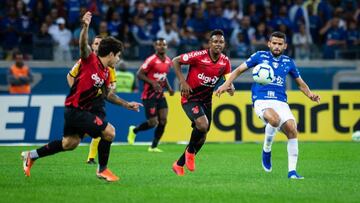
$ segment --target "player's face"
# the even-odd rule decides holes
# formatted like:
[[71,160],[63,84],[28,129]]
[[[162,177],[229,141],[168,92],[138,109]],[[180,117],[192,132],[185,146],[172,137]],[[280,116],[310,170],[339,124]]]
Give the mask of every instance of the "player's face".
[[116,54],[115,55],[111,52],[108,66],[115,67],[115,65],[119,62],[120,58],[121,52],[119,52]]
[[100,38],[95,38],[92,44],[91,43],[91,47],[94,53],[97,53],[99,45],[102,39]]
[[155,49],[158,54],[165,54],[167,49],[167,42],[164,40],[157,40],[154,45]]
[[210,49],[213,53],[218,54],[219,54],[224,50],[225,46],[225,41],[224,36],[220,35],[214,35],[210,38],[209,45],[210,45]]
[[286,44],[284,39],[282,38],[275,37],[271,37],[271,38],[268,43],[268,46],[271,52],[274,56],[278,56],[282,54],[287,47],[287,44]]

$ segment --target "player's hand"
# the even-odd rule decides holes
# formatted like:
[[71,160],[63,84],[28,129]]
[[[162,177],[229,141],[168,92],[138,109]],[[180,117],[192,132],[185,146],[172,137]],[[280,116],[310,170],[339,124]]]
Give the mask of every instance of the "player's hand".
[[231,84],[230,87],[229,86],[227,90],[226,90],[230,96],[233,96],[235,92],[235,88],[233,84]]
[[84,25],[89,26],[91,21],[92,16],[91,12],[87,11],[89,12],[86,12],[82,18],[82,23],[83,21]]
[[139,108],[143,106],[143,104],[136,102],[128,102],[126,107],[127,109],[139,112],[140,110]]
[[153,89],[157,92],[161,92],[162,91],[162,87],[161,86],[157,81],[153,81],[152,84]]
[[320,103],[320,96],[316,94],[310,93],[309,98],[313,101],[319,103]]
[[222,85],[218,87],[219,88],[215,91],[215,95],[219,97],[222,96],[220,95],[226,91],[228,91],[229,87],[224,85],[223,83]]
[[192,91],[191,87],[189,85],[185,80],[184,82],[180,83],[180,86],[181,96],[184,96],[185,98],[189,97],[189,96]]
[[173,96],[175,93],[173,89],[169,89],[168,91],[170,96]]

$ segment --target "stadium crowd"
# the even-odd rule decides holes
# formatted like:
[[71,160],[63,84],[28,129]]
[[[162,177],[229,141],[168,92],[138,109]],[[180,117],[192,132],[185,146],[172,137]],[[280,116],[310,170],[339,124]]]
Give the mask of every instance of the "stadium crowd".
[[232,58],[247,58],[253,51],[265,49],[268,35],[276,29],[287,34],[288,47],[287,54],[298,59],[312,59],[316,58],[333,59],[343,58],[348,59],[360,58],[360,33],[359,29],[360,11],[360,3],[356,0],[170,0],[150,0],[144,1],[132,0],[0,0],[2,6],[0,10],[0,59],[11,60],[12,54],[20,50],[27,59],[42,60],[69,61],[79,58],[78,42],[81,28],[79,21],[87,10],[93,13],[93,22],[89,32],[89,41],[97,35],[106,36],[113,36],[123,41],[126,49],[124,55],[126,59],[142,60],[151,54],[153,40],[161,36],[168,41],[170,57],[193,50],[207,47],[209,32],[214,29],[222,29],[226,35],[227,45],[226,51]]

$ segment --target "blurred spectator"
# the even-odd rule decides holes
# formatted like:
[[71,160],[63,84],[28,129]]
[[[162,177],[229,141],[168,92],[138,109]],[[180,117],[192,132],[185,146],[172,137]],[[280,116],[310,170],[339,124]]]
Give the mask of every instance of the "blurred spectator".
[[119,93],[126,93],[137,92],[136,79],[133,72],[127,70],[126,65],[127,64],[123,61],[120,61],[118,66],[118,70],[116,72],[116,92]]
[[238,44],[238,34],[240,31],[243,35],[244,39],[243,41],[249,46],[250,46],[250,42],[251,36],[253,36],[255,32],[255,30],[251,25],[250,18],[249,16],[245,16],[241,19],[240,26],[234,29],[231,35],[230,41],[231,45]]
[[255,52],[261,50],[265,50],[267,49],[268,35],[266,28],[266,26],[264,22],[261,22],[257,25],[255,33],[251,36],[251,46],[252,52]]
[[320,34],[326,36],[325,39],[326,39],[324,47],[323,54],[324,59],[334,59],[335,57],[335,53],[346,45],[346,35],[345,31],[341,28],[339,28],[339,24],[340,20],[338,17],[335,17],[330,20],[327,23],[320,31]]
[[111,36],[118,36],[119,32],[118,34],[119,27],[120,29],[121,23],[120,16],[118,12],[113,12],[111,16],[111,19],[109,23],[108,24],[108,31]]
[[150,55],[152,51],[152,44],[155,37],[148,28],[149,28],[144,17],[143,17],[140,16],[135,18],[135,24],[132,29],[132,32],[135,39],[139,47],[139,57],[140,59],[144,59]]
[[2,20],[1,24],[0,33],[2,37],[2,46],[6,54],[6,59],[10,60],[14,51],[18,49],[19,44],[21,35],[22,35],[23,29],[22,23],[20,18],[17,16],[16,11],[14,7],[11,7],[8,11],[8,15]]
[[204,11],[200,8],[196,9],[195,18],[192,18],[188,20],[186,24],[183,25],[194,31],[194,34],[199,38],[200,38],[205,35],[205,34],[209,29],[209,21],[204,15]]
[[71,55],[70,44],[72,36],[70,30],[69,30],[65,27],[65,23],[66,23],[64,18],[61,17],[56,20],[57,25],[58,23],[58,28],[51,31],[53,32],[48,31],[50,32],[49,33],[52,37],[55,43],[54,48],[54,60],[57,61],[67,62],[72,60]]
[[223,17],[223,10],[221,6],[215,8],[215,15],[211,15],[209,19],[209,21],[212,23],[209,23],[209,28],[210,30],[219,29],[223,30],[225,35],[225,38],[228,38],[231,34],[232,29],[231,28],[231,21]]
[[135,44],[136,43],[132,33],[131,31],[130,33],[130,29],[128,24],[125,24],[121,26],[119,30],[119,34],[117,38],[120,39],[123,43],[125,49],[124,50],[123,57],[127,59],[135,59],[137,56],[137,50]]
[[33,59],[38,60],[53,60],[53,40],[51,36],[48,32],[48,27],[46,23],[43,23],[41,26],[40,31],[36,34],[34,35],[33,40]]
[[314,7],[314,4],[309,4],[307,7],[307,9],[309,17],[309,27],[310,33],[313,43],[319,45],[321,44],[321,40],[319,36],[319,31],[321,27],[321,22],[319,16],[315,15],[313,7]]
[[23,54],[20,52],[15,52],[14,55],[15,63],[9,68],[7,78],[9,86],[9,93],[12,94],[30,94],[31,92],[31,88],[30,83],[32,82],[33,78],[30,68],[26,65],[24,63],[23,58]]
[[355,20],[350,20],[348,24],[347,36],[346,38],[348,47],[351,49],[357,48],[360,49],[359,47],[360,43],[360,33],[359,28],[358,28]]
[[98,35],[99,35],[103,38],[107,37],[108,35],[109,37],[108,24],[106,21],[101,21],[98,28]]
[[198,49],[199,45],[199,43],[198,39],[193,31],[191,27],[185,27],[181,30],[180,35],[181,35],[180,48],[178,54],[185,53]]
[[157,33],[157,38],[162,38],[166,40],[168,47],[167,55],[171,58],[177,55],[177,49],[180,43],[180,39],[178,34],[172,27],[172,23],[169,18],[165,23],[165,28]]
[[242,58],[246,58],[249,57],[250,53],[250,48],[248,43],[246,43],[245,38],[245,34],[241,32],[238,32],[237,35],[237,39],[232,53],[231,56]]
[[308,59],[310,58],[310,54],[311,52],[310,47],[312,43],[311,37],[310,35],[306,33],[305,26],[304,24],[300,24],[299,27],[299,31],[293,34],[292,43],[294,47],[295,51],[295,59]]

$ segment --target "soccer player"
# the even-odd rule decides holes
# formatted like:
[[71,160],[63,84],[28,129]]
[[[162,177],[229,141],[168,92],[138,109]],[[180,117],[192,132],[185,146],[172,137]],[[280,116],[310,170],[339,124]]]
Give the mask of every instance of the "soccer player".
[[141,97],[145,109],[145,113],[147,120],[136,127],[130,125],[127,139],[129,144],[134,144],[136,135],[138,132],[147,130],[156,127],[152,144],[148,149],[149,152],[164,152],[157,147],[160,140],[163,134],[167,120],[168,111],[168,107],[166,99],[164,95],[164,87],[169,91],[170,96],[174,96],[174,92],[168,81],[167,74],[169,71],[173,61],[166,55],[167,43],[165,39],[159,38],[154,43],[155,53],[146,59],[137,72],[137,76],[139,79],[144,81],[144,88]]
[[46,145],[35,150],[27,151],[21,153],[23,160],[23,168],[26,176],[30,176],[30,170],[36,160],[41,158],[61,152],[75,149],[79,144],[85,133],[93,137],[102,136],[98,146],[99,160],[99,166],[96,175],[100,178],[104,179],[110,182],[118,181],[119,177],[112,173],[107,167],[110,151],[111,144],[115,136],[115,128],[109,123],[90,111],[99,100],[106,98],[111,102],[122,106],[130,110],[139,111],[140,104],[136,102],[128,102],[118,97],[110,90],[109,73],[108,66],[113,66],[119,61],[119,57],[123,50],[123,46],[121,42],[111,37],[104,38],[101,42],[98,49],[98,56],[92,53],[88,45],[88,30],[91,19],[91,13],[87,12],[83,17],[83,25],[80,36],[79,44],[80,48],[81,64],[78,77],[76,78],[69,94],[66,98],[64,116],[65,117],[63,140],[52,141]]
[[[211,108],[212,106],[212,97],[214,88],[222,76],[225,80],[230,75],[231,69],[230,59],[222,53],[225,46],[224,34],[222,30],[213,30],[210,34],[209,44],[210,48],[207,50],[201,50],[183,54],[174,58],[173,63],[176,75],[180,83],[181,97],[182,108],[188,117],[192,122],[192,131],[190,140],[184,152],[177,161],[174,162],[172,168],[175,173],[179,176],[184,176],[184,164],[191,171],[195,171],[195,155],[198,153],[205,142],[207,133],[209,131],[212,118]],[[189,65],[189,69],[186,80],[181,71],[181,65]],[[233,95],[234,91],[233,85],[227,89],[230,95]]]
[[[89,149],[88,157],[86,162],[89,164],[96,164],[95,159],[95,158],[97,154],[97,150],[101,137],[102,136],[100,136],[96,138],[92,138]],[[81,64],[81,60],[80,58],[77,62],[69,72],[67,75],[67,80],[69,87],[70,85],[71,88],[74,83],[75,79],[78,75]],[[92,114],[93,113],[104,120],[106,119],[105,107],[105,103],[103,99],[99,100],[96,101],[98,102],[91,110]],[[113,67],[109,67],[109,73],[110,87],[113,91],[114,90],[116,85],[116,75],[115,70]],[[93,52],[97,55],[99,45],[102,39],[103,38],[99,35],[94,38],[94,39],[91,45],[91,48]]]
[[295,119],[287,103],[286,86],[286,75],[289,74],[295,81],[302,92],[311,100],[320,103],[320,96],[312,92],[302,78],[293,60],[289,57],[283,54],[287,46],[285,34],[280,32],[273,32],[270,37],[268,44],[270,51],[259,51],[255,53],[248,59],[234,70],[227,81],[217,89],[216,93],[219,97],[228,88],[232,81],[248,69],[253,67],[261,63],[267,63],[274,69],[275,79],[269,85],[262,85],[254,83],[252,87],[252,97],[254,109],[257,115],[266,125],[264,142],[262,154],[262,163],[263,167],[266,172],[271,172],[272,168],[271,157],[271,148],[274,137],[278,129],[283,131],[288,139],[287,149],[288,153],[288,178],[295,179],[304,179],[296,172],[296,168],[298,156],[298,148],[297,129]]

